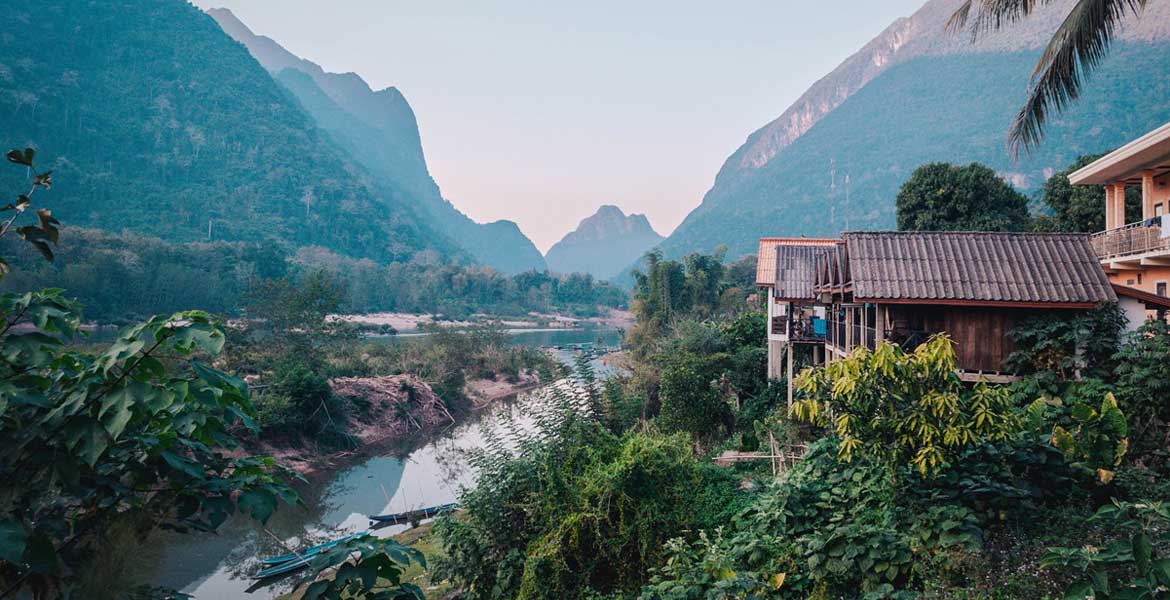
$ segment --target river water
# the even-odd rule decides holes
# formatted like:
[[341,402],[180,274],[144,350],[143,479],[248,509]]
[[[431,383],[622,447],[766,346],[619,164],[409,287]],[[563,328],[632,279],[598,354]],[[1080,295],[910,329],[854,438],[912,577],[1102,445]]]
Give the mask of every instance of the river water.
[[[248,598],[274,598],[289,591],[288,586],[276,585],[248,592],[262,557],[287,553],[286,547],[298,548],[366,529],[369,524],[367,515],[402,511],[457,501],[460,486],[471,484],[472,476],[463,460],[463,450],[482,446],[484,428],[490,429],[507,417],[522,421],[530,408],[544,397],[540,388],[475,414],[459,424],[411,446],[356,460],[351,465],[313,477],[298,488],[306,508],[281,506],[265,527],[247,518],[230,519],[216,534],[158,534],[140,549],[142,564],[150,566],[152,583],[186,592],[201,600]],[[614,346],[620,343],[620,333],[614,330],[513,331],[513,340],[519,344],[544,347],[591,343]],[[602,378],[613,370],[601,361],[594,361],[594,368]],[[570,349],[554,351],[561,360],[571,365],[574,357]],[[406,525],[379,529],[377,535],[392,535],[406,529]],[[388,339],[394,343],[410,343],[404,339]]]

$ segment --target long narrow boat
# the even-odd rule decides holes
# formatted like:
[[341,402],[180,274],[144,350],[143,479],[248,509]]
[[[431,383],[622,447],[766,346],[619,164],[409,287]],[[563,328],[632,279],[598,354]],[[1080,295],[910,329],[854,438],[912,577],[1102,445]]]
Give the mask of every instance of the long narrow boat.
[[456,502],[399,513],[395,513],[380,515],[370,515],[369,519],[374,522],[384,524],[404,524],[419,521],[437,516],[454,510],[459,506]]
[[369,533],[367,529],[359,532],[334,540],[310,547],[298,552],[291,553],[284,555],[262,559],[262,563],[269,566],[276,565],[301,558],[307,558],[329,549],[337,545]]
[[263,569],[254,575],[254,579],[264,579],[291,572],[307,566],[311,562],[312,556],[307,558],[297,559]]

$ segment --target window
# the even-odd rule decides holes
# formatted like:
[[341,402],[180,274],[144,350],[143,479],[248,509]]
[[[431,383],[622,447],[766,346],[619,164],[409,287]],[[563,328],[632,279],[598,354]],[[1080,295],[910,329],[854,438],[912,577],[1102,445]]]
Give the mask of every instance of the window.
[[1163,204],[1159,203],[1155,205],[1154,210],[1154,214],[1155,216],[1159,216],[1163,215]]
[[1167,296],[1167,282],[1163,281],[1156,284],[1156,294],[1163,297]]
[[1137,284],[1140,285],[1142,284],[1142,275],[1143,274],[1139,273],[1137,275]]

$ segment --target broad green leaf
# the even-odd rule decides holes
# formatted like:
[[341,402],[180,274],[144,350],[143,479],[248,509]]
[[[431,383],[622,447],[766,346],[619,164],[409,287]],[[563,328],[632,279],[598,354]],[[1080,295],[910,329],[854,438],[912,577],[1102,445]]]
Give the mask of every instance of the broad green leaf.
[[270,493],[260,490],[249,490],[242,493],[239,498],[238,503],[241,510],[250,514],[255,519],[265,524],[276,508],[276,498]]
[[1148,575],[1150,571],[1153,550],[1152,543],[1148,535],[1144,532],[1139,532],[1132,537],[1132,550],[1138,575],[1144,577]]

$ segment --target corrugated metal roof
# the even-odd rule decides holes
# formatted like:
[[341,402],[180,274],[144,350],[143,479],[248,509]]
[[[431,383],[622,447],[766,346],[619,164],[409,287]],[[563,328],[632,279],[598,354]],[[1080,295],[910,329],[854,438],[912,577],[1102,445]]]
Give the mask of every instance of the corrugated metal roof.
[[843,235],[854,297],[860,299],[950,300],[965,301],[1037,303],[1095,303],[1116,300],[1116,296],[1090,245],[1087,234],[964,232],[850,232]]
[[816,297],[813,287],[816,279],[816,271],[820,257],[825,256],[832,252],[835,245],[791,245],[779,244],[774,251],[776,255],[774,285],[776,298],[792,300],[806,299],[811,300]]
[[815,238],[791,238],[768,237],[760,238],[757,256],[757,263],[756,286],[773,286],[776,281],[776,249],[780,246],[829,246],[838,242],[839,240]]

